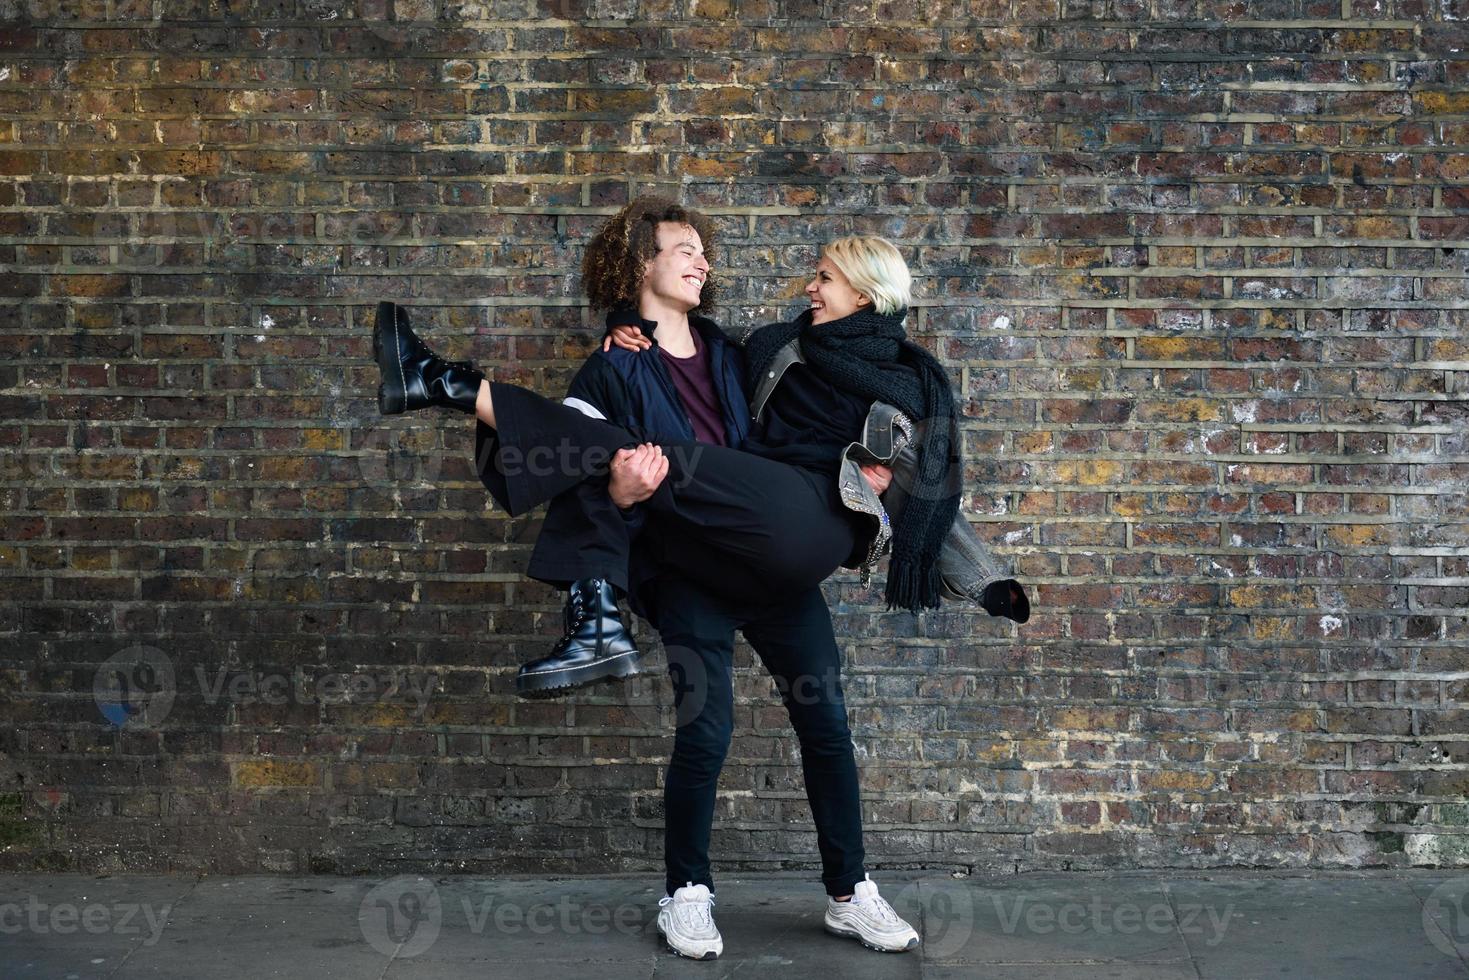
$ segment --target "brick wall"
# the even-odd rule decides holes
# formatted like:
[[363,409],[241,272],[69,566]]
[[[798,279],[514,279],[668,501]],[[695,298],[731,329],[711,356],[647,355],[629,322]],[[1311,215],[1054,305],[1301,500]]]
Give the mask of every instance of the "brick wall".
[[[0,720],[0,865],[9,868],[413,871],[659,868],[662,776],[672,728],[664,681],[547,705],[513,698],[513,669],[560,634],[558,596],[521,576],[536,524],[495,513],[473,474],[471,424],[442,414],[378,420],[367,317],[378,298],[401,299],[444,351],[556,394],[599,334],[579,297],[580,247],[601,218],[642,190],[668,190],[717,216],[725,325],[738,328],[791,313],[819,242],[840,232],[879,231],[903,243],[922,295],[908,324],[963,380],[972,511],[984,536],[1016,560],[1037,607],[1025,628],[953,607],[920,617],[889,613],[847,573],[828,583],[841,638],[874,865],[1013,867],[1469,864],[1469,534],[1465,240],[1469,238],[1469,3],[1413,0],[903,0],[873,4],[754,0],[0,0],[0,447]],[[766,676],[737,651],[739,706],[714,843],[721,867],[811,866],[815,851],[792,738]]]

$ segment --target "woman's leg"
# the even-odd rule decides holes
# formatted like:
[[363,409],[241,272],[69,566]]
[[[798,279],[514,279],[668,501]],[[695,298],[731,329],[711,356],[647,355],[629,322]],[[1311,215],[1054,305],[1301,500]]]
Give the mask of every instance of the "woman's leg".
[[841,664],[828,607],[819,588],[811,588],[784,605],[768,610],[741,628],[777,684],[800,744],[804,780],[816,830],[823,867],[822,880],[828,895],[838,899],[849,897],[865,876],[859,781],[840,676]]
[[483,482],[495,500],[513,516],[520,516],[590,478],[605,478],[615,450],[643,442],[636,433],[604,421],[593,419],[576,410],[515,385],[486,382],[476,402],[493,421],[493,425],[480,414],[476,429],[476,467]]
[[[782,591],[816,585],[849,558],[858,541],[853,519],[838,498],[834,480],[741,451],[688,441],[657,440],[669,462],[669,473],[658,490],[644,505],[666,527],[704,546],[681,566],[685,572],[717,576],[720,567],[738,561]],[[640,433],[601,421],[517,386],[490,384],[495,429],[481,419],[477,427],[477,468],[484,483],[500,504],[516,517],[589,479],[605,479],[614,452],[646,440]],[[573,562],[578,546],[568,543],[564,558]],[[708,554],[719,556],[711,568]]]
[[489,381],[481,380],[475,404],[475,413],[478,419],[484,422],[492,428],[496,426],[491,387]]
[[[860,542],[854,515],[840,502],[834,478],[746,453],[702,446],[706,451],[685,483],[675,483],[674,463],[668,477],[646,504],[661,526],[663,540],[674,544],[659,555],[662,560],[694,580],[719,591],[726,599],[764,602],[818,585],[850,558]],[[756,591],[740,587],[739,582],[755,582]]]

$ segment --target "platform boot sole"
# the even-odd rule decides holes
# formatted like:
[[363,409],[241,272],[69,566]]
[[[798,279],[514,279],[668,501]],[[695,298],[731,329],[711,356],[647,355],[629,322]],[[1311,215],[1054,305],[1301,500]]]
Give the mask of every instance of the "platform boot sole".
[[563,697],[575,688],[601,681],[619,681],[641,674],[638,651],[629,651],[614,657],[575,667],[517,676],[516,691],[519,696],[530,699],[545,699]]
[[374,355],[380,370],[381,382],[378,389],[378,401],[380,413],[384,415],[399,414],[405,411],[406,401],[406,382],[397,353],[400,349],[398,341],[398,328],[395,303],[384,301],[378,303],[374,333]]

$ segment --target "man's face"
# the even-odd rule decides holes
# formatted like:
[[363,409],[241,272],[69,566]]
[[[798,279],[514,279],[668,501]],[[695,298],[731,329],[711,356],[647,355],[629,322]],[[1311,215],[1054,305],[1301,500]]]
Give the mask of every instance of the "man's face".
[[701,301],[701,293],[709,272],[709,264],[704,255],[703,245],[699,235],[691,226],[672,222],[661,222],[655,227],[659,252],[646,265],[640,296],[645,299],[653,297],[684,312],[697,308]]

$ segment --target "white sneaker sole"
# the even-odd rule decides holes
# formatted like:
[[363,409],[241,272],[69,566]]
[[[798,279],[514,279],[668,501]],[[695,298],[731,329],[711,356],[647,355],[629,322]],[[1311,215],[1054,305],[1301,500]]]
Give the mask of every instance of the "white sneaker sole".
[[665,946],[668,950],[682,957],[702,961],[708,961],[716,959],[722,950],[707,950],[701,954],[687,952],[674,945],[662,928],[658,927],[657,931]]
[[905,946],[897,947],[879,945],[871,941],[858,931],[835,925],[828,920],[825,924],[826,930],[835,935],[858,940],[863,946],[874,951],[890,953],[900,953],[909,951],[917,947],[920,943],[918,937],[911,938]]

